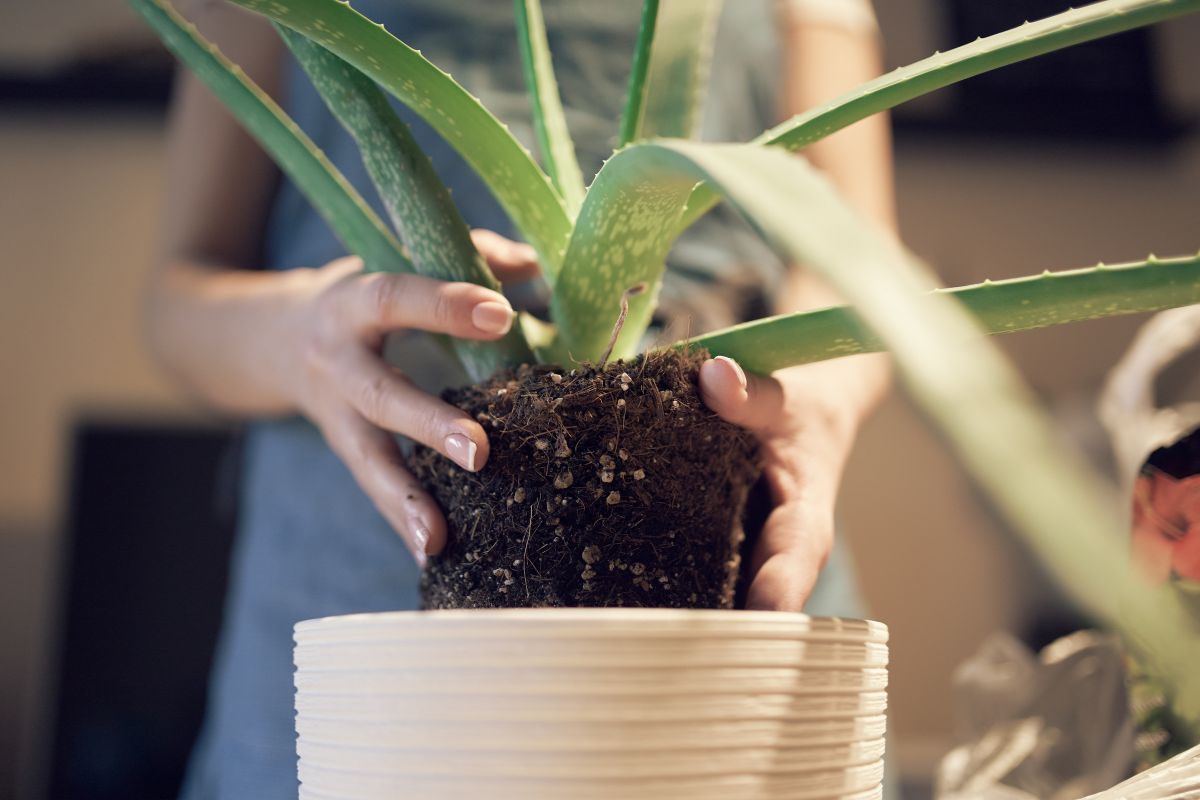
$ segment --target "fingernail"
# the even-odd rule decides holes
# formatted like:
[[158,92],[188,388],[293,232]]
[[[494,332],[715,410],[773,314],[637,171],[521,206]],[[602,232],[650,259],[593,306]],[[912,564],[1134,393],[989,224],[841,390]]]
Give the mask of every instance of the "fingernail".
[[491,334],[505,334],[510,330],[513,320],[513,310],[508,304],[498,301],[485,301],[476,305],[472,312],[472,321],[475,327],[483,332]]
[[413,527],[412,538],[413,538],[414,552],[413,554],[416,561],[421,568],[425,568],[427,561],[426,550],[430,536],[429,530],[419,523]]
[[455,433],[447,436],[444,441],[445,449],[448,456],[458,464],[469,471],[476,471],[476,457],[478,447],[474,441],[462,434]]
[[743,390],[747,389],[748,384],[746,375],[738,363],[734,360],[728,357],[722,356],[718,356],[715,360],[721,361],[731,366],[734,371],[740,385]]

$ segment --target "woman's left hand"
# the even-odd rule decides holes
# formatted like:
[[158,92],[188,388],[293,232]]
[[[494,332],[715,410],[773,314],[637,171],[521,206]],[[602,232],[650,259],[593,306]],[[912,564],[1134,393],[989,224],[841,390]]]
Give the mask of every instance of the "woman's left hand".
[[746,603],[749,609],[801,611],[833,546],[834,510],[841,475],[860,422],[879,394],[874,386],[881,371],[878,365],[852,359],[816,363],[777,371],[770,377],[747,375],[731,358],[719,357],[705,362],[700,371],[700,387],[705,403],[722,418],[752,431],[761,443],[765,479],[773,506],[748,566],[752,576]]

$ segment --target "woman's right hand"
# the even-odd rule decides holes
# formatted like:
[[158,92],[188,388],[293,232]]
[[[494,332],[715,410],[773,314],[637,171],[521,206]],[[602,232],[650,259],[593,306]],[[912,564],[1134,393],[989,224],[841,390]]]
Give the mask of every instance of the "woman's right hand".
[[[405,467],[392,433],[399,433],[438,451],[465,469],[475,472],[486,463],[490,448],[483,428],[463,411],[416,388],[404,374],[381,359],[385,334],[406,328],[477,340],[496,340],[510,330],[515,312],[504,295],[474,284],[444,282],[409,274],[381,273],[363,274],[360,259],[349,257],[289,277],[297,280],[297,300],[289,317],[289,340],[296,343],[288,390],[294,403],[317,427],[385,518],[392,524],[422,567],[427,553],[439,553],[446,540],[446,523],[439,507]],[[501,280],[536,275],[537,263],[532,249],[487,231],[474,231],[473,240]]]

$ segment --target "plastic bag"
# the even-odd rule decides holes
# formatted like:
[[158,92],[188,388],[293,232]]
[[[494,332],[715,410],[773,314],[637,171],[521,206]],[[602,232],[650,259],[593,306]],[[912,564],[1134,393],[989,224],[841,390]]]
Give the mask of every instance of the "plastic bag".
[[937,774],[935,796],[941,800],[1071,800],[1111,787],[1131,774],[1134,751],[1134,727],[1129,713],[1124,656],[1115,641],[1107,635],[1085,631],[1058,640],[1037,655],[1007,634],[989,637],[977,654],[957,669],[954,679],[960,744],[942,760]]

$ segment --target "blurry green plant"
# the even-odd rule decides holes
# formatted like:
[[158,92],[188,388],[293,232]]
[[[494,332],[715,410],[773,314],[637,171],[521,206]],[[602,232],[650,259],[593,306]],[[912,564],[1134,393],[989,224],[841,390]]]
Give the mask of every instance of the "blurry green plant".
[[[354,137],[395,231],[382,221],[288,116],[173,10],[166,0],[130,0],[174,52],[212,88],[327,220],[349,251],[361,256],[367,270],[405,271],[496,287],[448,193],[384,94],[391,93],[437,130],[479,174],[524,237],[537,249],[552,296],[549,321],[522,315],[521,324],[499,343],[446,341],[474,380],[523,361],[598,361],[604,357],[624,298],[629,311],[611,356],[633,357],[650,323],[668,249],[686,228],[720,199],[732,204],[780,253],[821,273],[849,305],[758,320],[691,340],[758,372],[873,350],[889,349],[911,394],[944,433],[966,466],[1075,598],[1122,634],[1169,690],[1175,711],[1200,731],[1200,638],[1176,594],[1144,584],[1131,574],[1125,549],[1127,510],[1107,485],[1059,442],[1052,423],[1001,355],[981,336],[1200,302],[1200,256],[1155,259],[938,291],[928,269],[850,209],[821,175],[790,153],[880,111],[961,80],[1023,59],[1199,10],[1200,0],[1107,0],[1000,33],[899,69],[764,133],[750,144],[703,144],[690,140],[712,45],[716,0],[645,0],[618,149],[585,188],[559,100],[539,0],[515,0],[518,36],[544,171],[500,122],[448,75],[342,0],[231,0],[271,19],[336,117]],[[634,296],[626,291],[643,283],[649,290]]]

